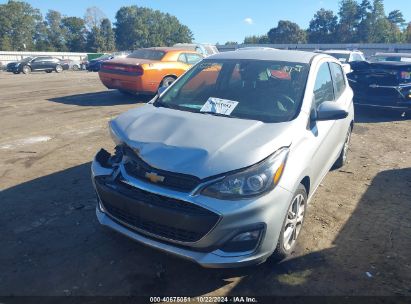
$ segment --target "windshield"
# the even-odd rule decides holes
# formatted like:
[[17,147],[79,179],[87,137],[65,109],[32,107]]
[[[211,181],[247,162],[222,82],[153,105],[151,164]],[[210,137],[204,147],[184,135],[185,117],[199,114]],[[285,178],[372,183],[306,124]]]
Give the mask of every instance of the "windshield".
[[332,56],[338,60],[343,63],[345,63],[349,61],[350,54],[334,53],[326,53],[331,56]]
[[155,106],[166,107],[198,113],[257,120],[265,122],[282,122],[292,120],[299,111],[303,96],[309,68],[307,64],[288,62],[250,60],[226,60],[222,61],[208,60],[203,60],[183,76],[166,92],[154,103]]
[[164,57],[165,53],[164,51],[157,50],[153,50],[143,49],[142,50],[138,50],[134,51],[129,55],[126,57],[131,58],[145,59],[152,60],[160,60]]

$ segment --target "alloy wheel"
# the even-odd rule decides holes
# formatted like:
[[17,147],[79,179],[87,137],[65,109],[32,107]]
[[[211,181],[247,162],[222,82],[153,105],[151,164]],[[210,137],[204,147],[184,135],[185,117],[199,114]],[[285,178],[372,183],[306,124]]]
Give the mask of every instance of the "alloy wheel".
[[347,134],[346,139],[344,143],[343,150],[343,156],[342,154],[343,163],[345,163],[347,159],[348,152],[349,146],[351,135],[351,128],[350,128]]
[[301,194],[297,194],[299,195],[295,196],[289,208],[285,224],[283,231],[283,246],[286,251],[290,250],[294,245],[296,241],[301,230],[304,219],[306,205],[304,196]]

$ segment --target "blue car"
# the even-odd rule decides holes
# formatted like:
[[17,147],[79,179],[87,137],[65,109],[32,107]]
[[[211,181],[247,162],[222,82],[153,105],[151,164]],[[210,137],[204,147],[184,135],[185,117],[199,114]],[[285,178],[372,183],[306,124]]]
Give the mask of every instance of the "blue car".
[[116,58],[120,58],[125,57],[130,53],[126,52],[116,52],[118,53],[106,54],[104,55],[89,61],[90,62],[86,63],[86,69],[89,71],[94,72],[98,72],[100,69],[103,62]]

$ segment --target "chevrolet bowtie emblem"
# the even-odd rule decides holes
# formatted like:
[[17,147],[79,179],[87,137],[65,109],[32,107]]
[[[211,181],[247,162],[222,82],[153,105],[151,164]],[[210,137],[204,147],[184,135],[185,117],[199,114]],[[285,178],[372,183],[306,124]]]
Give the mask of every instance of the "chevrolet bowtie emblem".
[[165,178],[166,177],[158,175],[154,172],[146,172],[145,175],[145,177],[151,181],[152,183],[163,182]]

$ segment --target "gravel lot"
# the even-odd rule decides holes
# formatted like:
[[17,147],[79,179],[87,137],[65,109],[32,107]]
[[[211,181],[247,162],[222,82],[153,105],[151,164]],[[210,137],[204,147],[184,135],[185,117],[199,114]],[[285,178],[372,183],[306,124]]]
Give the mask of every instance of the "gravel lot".
[[46,74],[16,75],[0,72],[0,207],[0,295],[172,295],[176,296],[227,295],[411,295],[411,120],[396,114],[362,111],[356,113],[356,123],[348,165],[342,169],[329,173],[313,199],[298,248],[291,259],[280,264],[267,263],[259,266],[237,270],[210,270],[145,247],[99,226],[95,216],[95,200],[90,178],[90,160],[101,147],[112,150],[113,146],[105,125],[111,118],[143,101],[137,97],[126,97],[114,91],[108,91],[101,84],[96,73],[72,72]]

